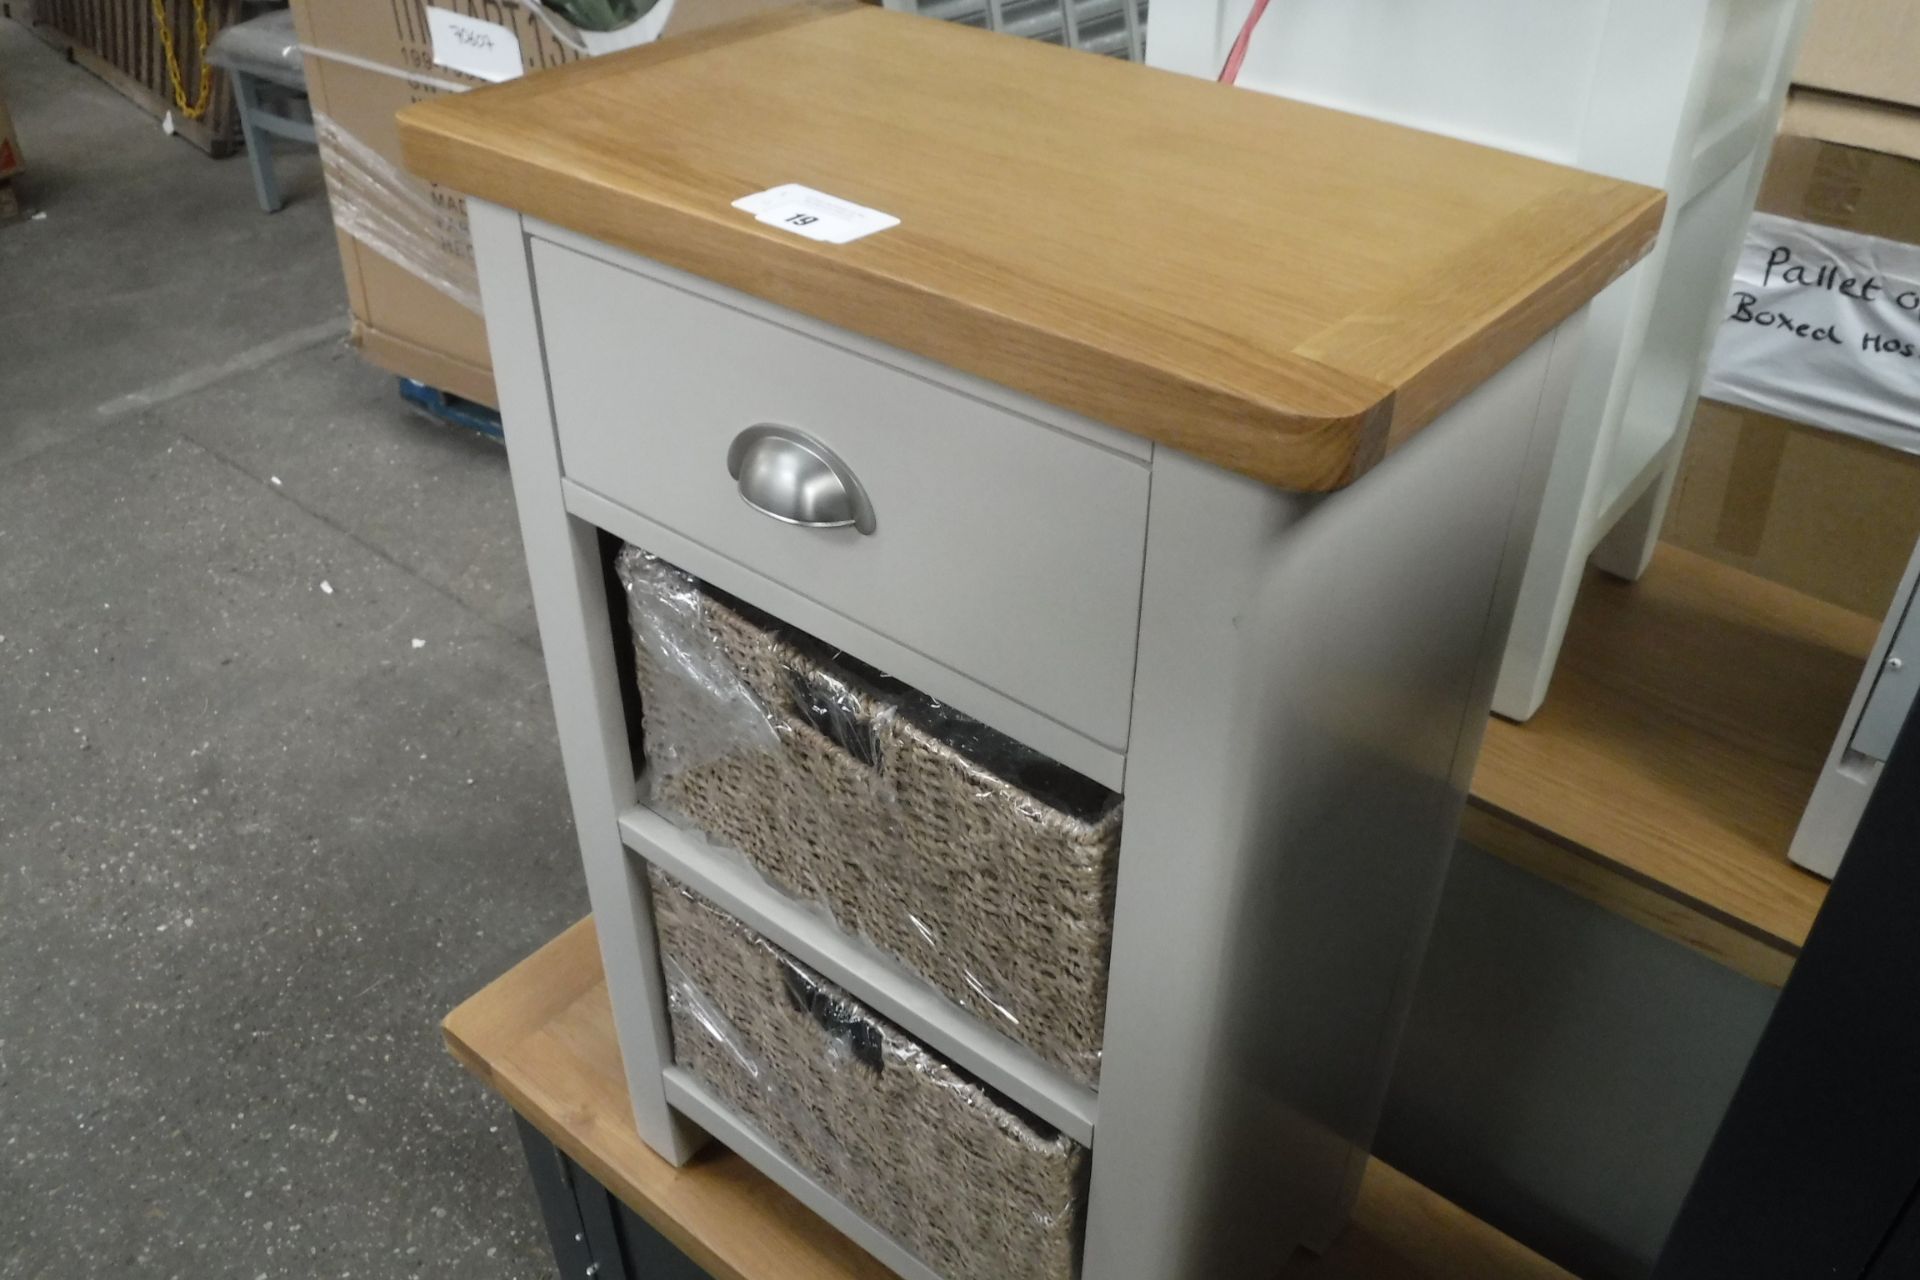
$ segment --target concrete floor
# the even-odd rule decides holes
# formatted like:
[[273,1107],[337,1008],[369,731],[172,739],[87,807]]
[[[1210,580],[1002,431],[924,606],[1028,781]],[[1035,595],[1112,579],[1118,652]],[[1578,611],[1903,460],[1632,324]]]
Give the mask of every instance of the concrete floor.
[[344,297],[317,166],[310,154],[279,162],[291,205],[271,218],[256,211],[243,161],[210,161],[9,21],[0,21],[0,69],[30,168],[18,190],[45,217],[0,227],[0,1277],[544,1276],[553,1273],[507,1112],[446,1057],[436,1023],[457,1002],[585,911],[502,453],[493,444],[403,412],[391,382],[344,347]]

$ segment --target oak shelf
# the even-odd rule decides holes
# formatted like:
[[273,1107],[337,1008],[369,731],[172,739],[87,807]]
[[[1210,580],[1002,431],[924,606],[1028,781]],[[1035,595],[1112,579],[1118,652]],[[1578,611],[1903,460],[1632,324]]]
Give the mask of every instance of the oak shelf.
[[1879,622],[1671,545],[1661,544],[1644,578],[1632,584],[1592,572],[1570,624],[1552,692],[1539,714],[1524,725],[1492,720],[1462,831],[1467,840],[1772,986],[1782,984],[1828,891],[1826,881],[1789,863],[1786,852],[1874,640]]

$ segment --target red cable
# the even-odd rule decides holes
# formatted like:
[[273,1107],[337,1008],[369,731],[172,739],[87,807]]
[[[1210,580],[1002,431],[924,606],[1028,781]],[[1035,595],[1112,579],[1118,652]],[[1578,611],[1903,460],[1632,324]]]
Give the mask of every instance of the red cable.
[[1254,30],[1266,10],[1269,0],[1254,0],[1252,7],[1231,48],[1218,81],[1225,84],[1235,84]]

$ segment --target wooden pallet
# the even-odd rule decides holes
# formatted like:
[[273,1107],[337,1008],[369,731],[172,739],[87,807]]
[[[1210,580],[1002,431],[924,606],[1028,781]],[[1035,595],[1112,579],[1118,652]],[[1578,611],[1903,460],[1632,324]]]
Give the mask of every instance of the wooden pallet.
[[[151,0],[34,0],[31,28],[40,38],[95,75],[157,120],[172,112],[176,133],[212,157],[227,157],[240,147],[238,114],[226,73],[216,73],[209,111],[199,120],[189,120],[177,109],[164,52],[153,18]],[[186,85],[197,85],[199,71],[190,0],[163,0]],[[205,0],[210,36],[241,17],[241,0]]]
[[496,409],[441,390],[414,379],[402,376],[398,380],[400,395],[403,401],[419,411],[437,420],[475,432],[494,440],[504,442],[505,437],[500,412]]

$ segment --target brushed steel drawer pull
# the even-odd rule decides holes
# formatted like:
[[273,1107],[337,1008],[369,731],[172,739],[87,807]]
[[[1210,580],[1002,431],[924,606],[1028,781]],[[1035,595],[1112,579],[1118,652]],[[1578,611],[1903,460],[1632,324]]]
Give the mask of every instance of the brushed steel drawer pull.
[[729,447],[727,465],[743,500],[753,508],[781,522],[812,528],[852,527],[862,534],[872,534],[877,524],[868,496],[847,466],[824,444],[799,430],[774,424],[757,424],[741,432]]

